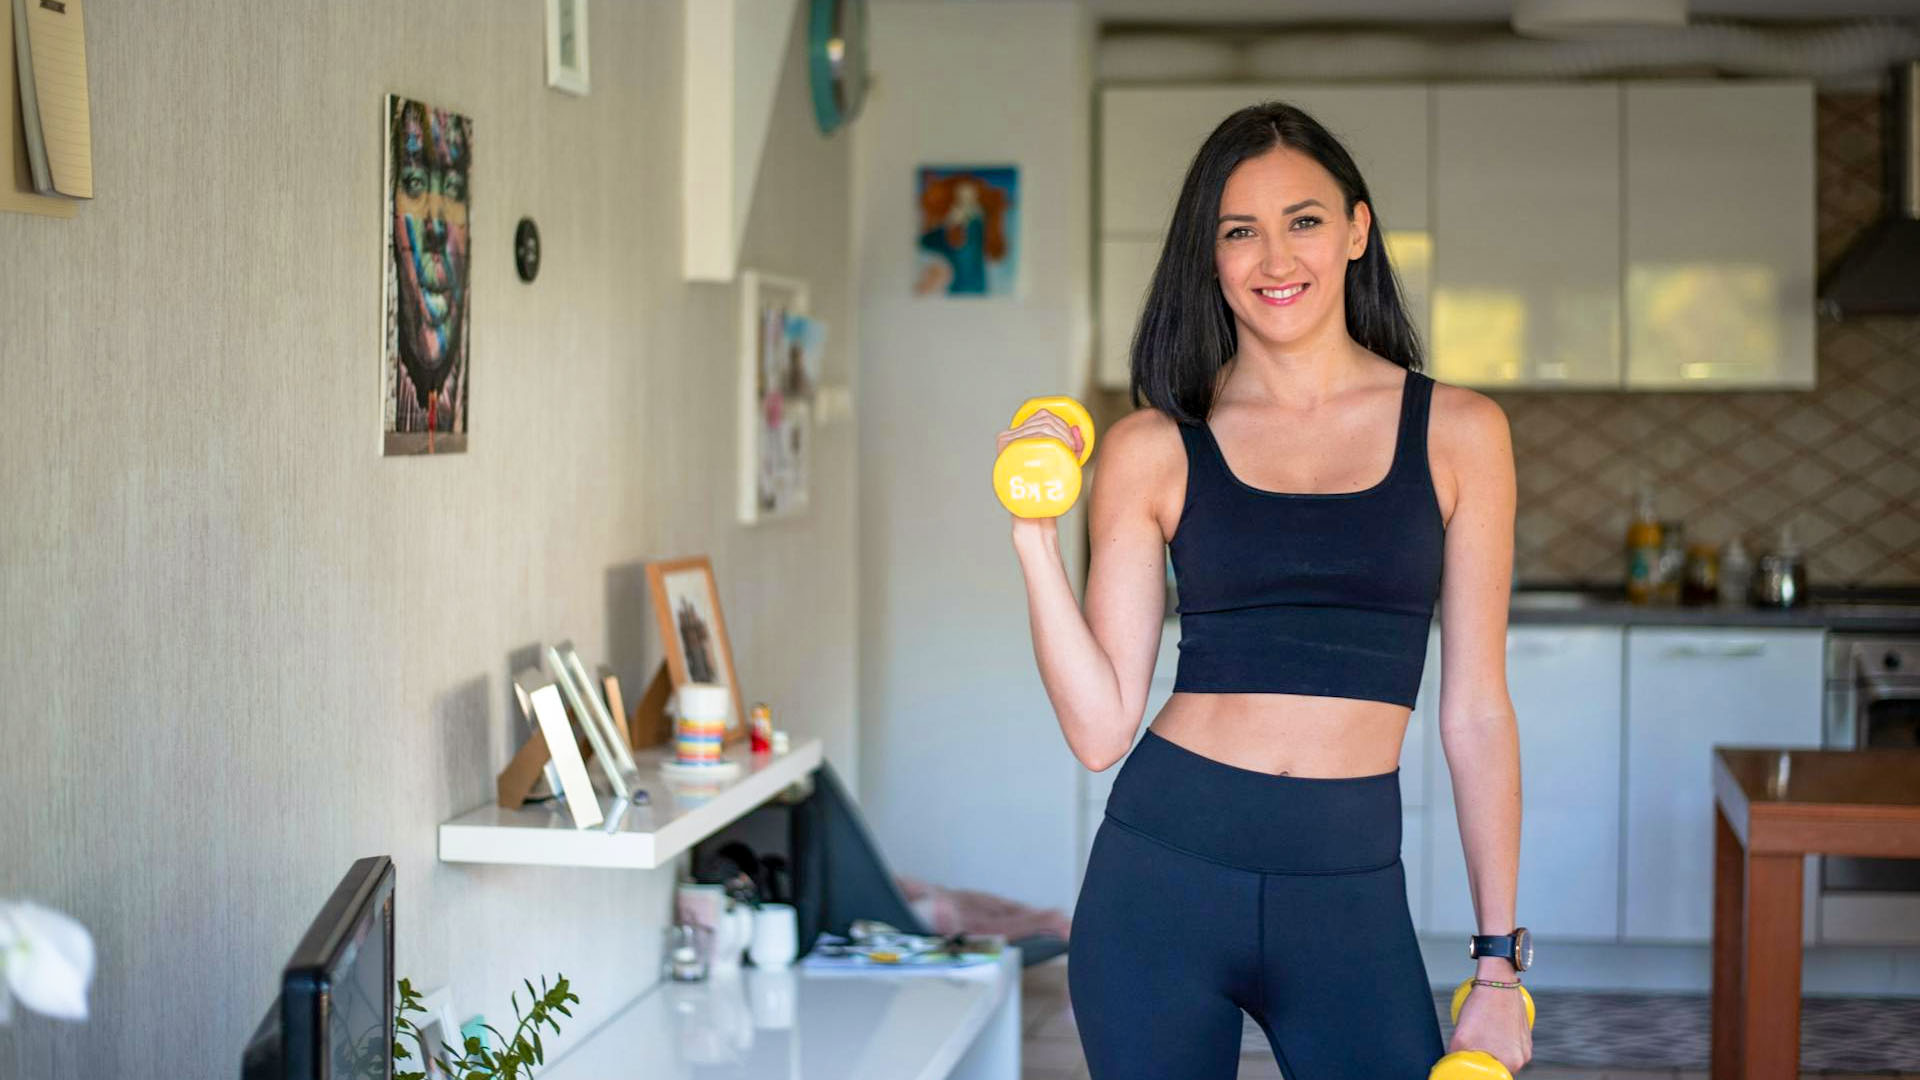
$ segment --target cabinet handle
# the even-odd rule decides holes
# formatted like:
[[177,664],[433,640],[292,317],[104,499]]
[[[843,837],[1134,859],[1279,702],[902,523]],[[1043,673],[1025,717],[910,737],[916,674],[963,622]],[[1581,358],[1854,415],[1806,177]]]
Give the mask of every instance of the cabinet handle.
[[1518,639],[1509,639],[1506,649],[1509,656],[1537,657],[1554,655],[1563,652],[1566,646],[1565,639],[1556,639],[1547,641]]
[[1686,644],[1670,646],[1660,653],[1662,659],[1730,659],[1763,656],[1767,650],[1764,642],[1737,642],[1713,646]]

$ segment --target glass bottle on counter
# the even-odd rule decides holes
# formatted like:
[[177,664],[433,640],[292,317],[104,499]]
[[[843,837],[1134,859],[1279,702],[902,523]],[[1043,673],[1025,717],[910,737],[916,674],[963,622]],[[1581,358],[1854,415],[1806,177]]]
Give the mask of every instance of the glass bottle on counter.
[[1637,492],[1635,509],[1626,531],[1625,544],[1626,566],[1626,594],[1629,603],[1646,604],[1653,602],[1657,575],[1662,530],[1655,511],[1653,490],[1643,481]]
[[1681,584],[1686,562],[1685,532],[1683,523],[1678,520],[1661,521],[1661,534],[1654,586],[1655,604],[1676,606],[1680,603]]
[[1710,543],[1696,543],[1688,546],[1680,587],[1679,601],[1682,606],[1700,606],[1714,604],[1718,598],[1718,570],[1716,549]]
[[1751,560],[1740,538],[1737,534],[1725,543],[1720,551],[1717,589],[1719,605],[1725,607],[1737,607],[1746,605],[1752,566]]

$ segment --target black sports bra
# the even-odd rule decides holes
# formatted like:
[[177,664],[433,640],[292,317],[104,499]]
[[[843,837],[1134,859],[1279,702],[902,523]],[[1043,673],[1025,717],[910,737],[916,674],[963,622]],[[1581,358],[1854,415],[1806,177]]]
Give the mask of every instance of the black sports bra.
[[1443,565],[1444,529],[1425,448],[1433,379],[1409,369],[1406,374],[1392,464],[1380,483],[1358,492],[1285,494],[1251,487],[1233,475],[1207,425],[1180,425],[1189,464],[1184,508],[1169,549],[1176,580],[1181,633],[1174,691],[1229,693],[1265,692],[1370,699],[1413,707],[1421,679]]

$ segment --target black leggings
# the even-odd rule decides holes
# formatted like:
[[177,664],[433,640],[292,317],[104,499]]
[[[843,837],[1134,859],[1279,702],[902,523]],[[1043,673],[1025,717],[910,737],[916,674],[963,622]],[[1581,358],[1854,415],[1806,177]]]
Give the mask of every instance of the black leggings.
[[1092,1080],[1233,1080],[1237,1073],[1244,1009],[1261,1025],[1288,1080],[1424,1080],[1445,1049],[1409,910],[1402,862],[1399,772],[1347,778],[1304,778],[1241,769],[1188,750],[1148,729],[1115,779],[1077,899],[1069,939],[1068,991]]

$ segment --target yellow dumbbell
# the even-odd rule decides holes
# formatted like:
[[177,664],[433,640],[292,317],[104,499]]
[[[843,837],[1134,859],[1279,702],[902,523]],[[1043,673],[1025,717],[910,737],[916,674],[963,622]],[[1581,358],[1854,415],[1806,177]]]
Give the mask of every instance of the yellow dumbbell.
[[1013,514],[1025,518],[1056,517],[1066,512],[1076,501],[1082,487],[1081,468],[1090,457],[1095,443],[1094,425],[1087,410],[1073,398],[1062,396],[1029,398],[1015,413],[1008,427],[1017,427],[1043,408],[1077,428],[1082,436],[1082,447],[1077,457],[1069,445],[1052,436],[1030,436],[1012,441],[997,455],[992,482],[998,498]]
[[[1451,1053],[1442,1058],[1430,1071],[1429,1080],[1477,1080],[1484,1077],[1493,1080],[1512,1080],[1510,1072],[1498,1059],[1483,1051],[1470,1050]],[[1451,1004],[1451,1021],[1456,1024],[1462,1007],[1472,988],[1474,982],[1470,979],[1462,982],[1455,990]],[[1524,1001],[1529,1030],[1533,1027],[1536,1011],[1530,993],[1522,986],[1520,992]]]

